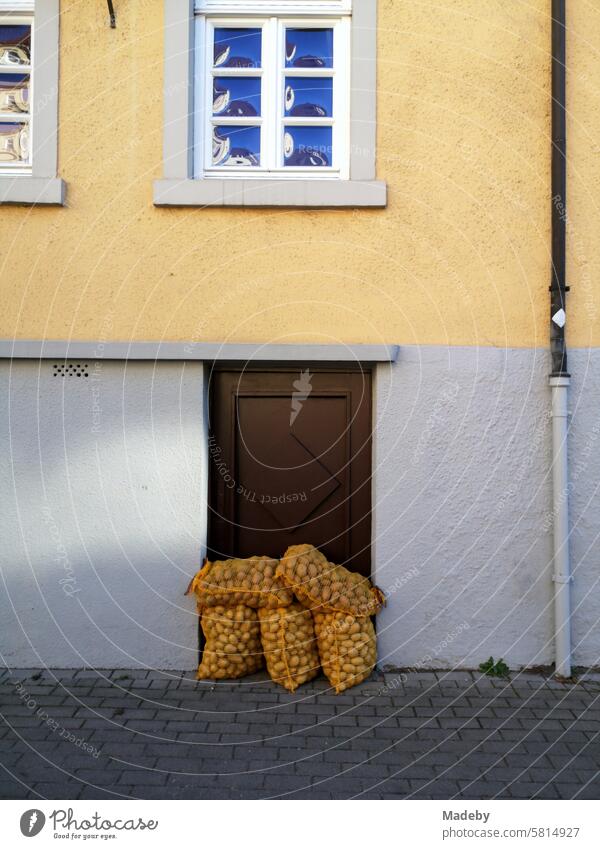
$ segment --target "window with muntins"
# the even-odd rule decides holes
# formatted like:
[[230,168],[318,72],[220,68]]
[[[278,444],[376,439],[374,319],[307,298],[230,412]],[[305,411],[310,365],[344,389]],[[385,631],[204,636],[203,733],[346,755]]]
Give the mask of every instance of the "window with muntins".
[[32,18],[28,16],[0,14],[0,172],[7,174],[31,173],[31,138],[33,129],[31,110],[33,78],[33,46]]
[[63,205],[65,197],[65,183],[58,175],[58,121],[60,0],[0,0],[0,203]]
[[376,178],[377,0],[165,0],[163,174],[152,186],[155,206],[191,206],[384,208],[387,202],[387,183]]
[[195,70],[196,88],[194,134],[194,169],[196,177],[244,177],[311,178],[349,179],[350,34],[350,6],[347,2],[311,3],[284,2],[240,3],[235,1],[220,3],[200,0],[195,22]]

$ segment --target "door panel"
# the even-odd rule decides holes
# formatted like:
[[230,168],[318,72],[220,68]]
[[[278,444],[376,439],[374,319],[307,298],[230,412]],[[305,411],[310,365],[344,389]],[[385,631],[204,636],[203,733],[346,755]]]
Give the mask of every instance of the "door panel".
[[371,374],[363,372],[310,371],[298,370],[246,371],[225,370],[212,372],[211,383],[210,426],[210,483],[209,548],[212,557],[246,557],[257,553],[279,557],[289,545],[307,542],[320,547],[331,560],[368,575],[370,571],[371,496]]

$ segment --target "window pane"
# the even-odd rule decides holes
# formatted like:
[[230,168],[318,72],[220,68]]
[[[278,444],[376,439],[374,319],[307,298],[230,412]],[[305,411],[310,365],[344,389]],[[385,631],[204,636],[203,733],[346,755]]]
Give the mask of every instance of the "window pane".
[[285,130],[284,143],[284,165],[292,167],[326,167],[331,165],[332,159],[332,127],[292,127],[286,126]]
[[226,68],[261,68],[261,42],[262,30],[258,28],[247,29],[215,28],[214,35],[214,66]]
[[216,126],[213,131],[213,145],[212,162],[213,166],[251,167],[260,166],[260,127]]
[[29,75],[15,74],[0,74],[0,112],[29,113]]
[[23,25],[4,25],[0,27],[0,66],[16,67],[30,64],[31,46],[31,27]]
[[318,78],[310,77],[306,78],[286,77],[285,84],[285,115],[291,117],[331,117],[333,100],[333,82],[331,78]]
[[213,115],[232,117],[253,116],[261,116],[261,79],[256,77],[233,78],[229,77],[215,77],[213,81]]
[[325,67],[329,68],[333,67],[333,29],[296,29],[288,28],[286,32],[286,67],[307,68]]
[[4,163],[13,162],[27,162],[29,155],[29,131],[28,124],[0,122],[0,162]]

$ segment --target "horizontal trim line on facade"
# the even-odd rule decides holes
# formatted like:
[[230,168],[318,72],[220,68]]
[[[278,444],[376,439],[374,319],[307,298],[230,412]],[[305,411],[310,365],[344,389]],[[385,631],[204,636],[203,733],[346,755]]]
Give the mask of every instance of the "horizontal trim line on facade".
[[0,339],[0,359],[93,359],[116,360],[194,360],[244,362],[252,361],[269,362],[317,361],[324,362],[397,362],[400,347],[396,345],[345,344],[281,344],[198,342],[141,342],[41,340],[14,340]]

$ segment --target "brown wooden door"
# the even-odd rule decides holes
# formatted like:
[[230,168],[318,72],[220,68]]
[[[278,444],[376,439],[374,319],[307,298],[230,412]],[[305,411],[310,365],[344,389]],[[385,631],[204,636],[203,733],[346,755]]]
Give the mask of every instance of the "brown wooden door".
[[218,370],[211,374],[209,459],[210,477],[209,520],[209,555],[214,559],[267,554],[279,558],[290,544],[309,543],[319,547],[330,560],[369,576],[370,572],[371,500],[371,377],[369,373],[297,369],[260,371]]

